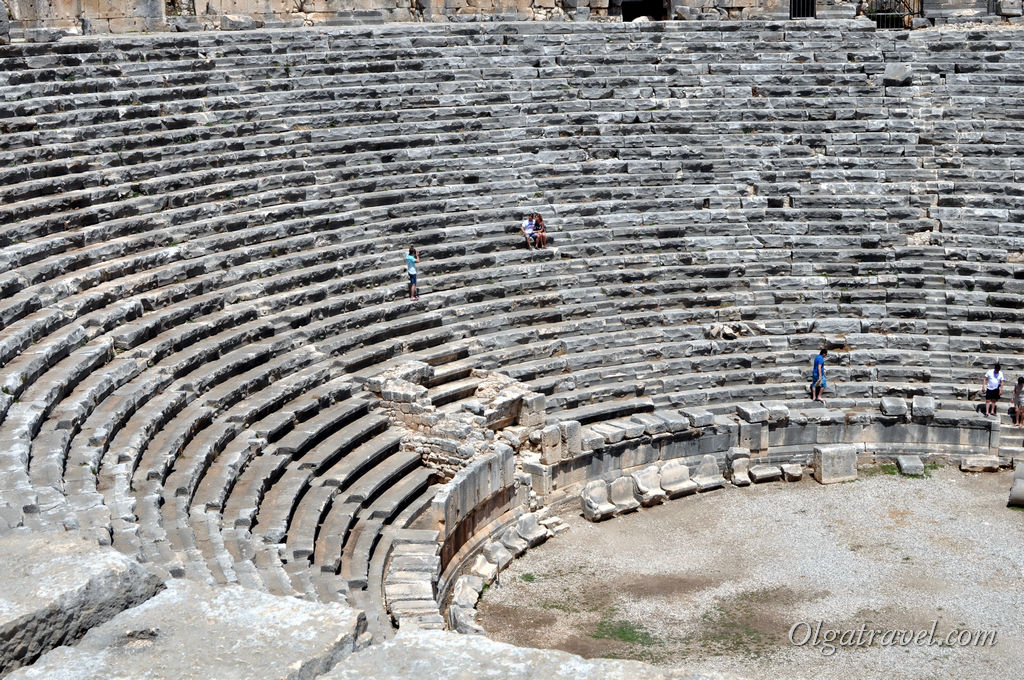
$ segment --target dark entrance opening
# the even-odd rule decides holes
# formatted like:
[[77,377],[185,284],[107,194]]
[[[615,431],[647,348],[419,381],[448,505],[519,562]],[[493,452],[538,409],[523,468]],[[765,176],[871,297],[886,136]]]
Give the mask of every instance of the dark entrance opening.
[[898,29],[911,28],[913,18],[923,16],[923,5],[922,0],[869,0],[865,9],[865,14],[874,21],[878,29]]
[[665,6],[662,0],[623,0],[621,6],[622,22],[630,22],[639,17],[646,16],[656,21],[663,21],[667,19],[667,15]]
[[790,0],[790,19],[805,18],[815,18],[815,0]]

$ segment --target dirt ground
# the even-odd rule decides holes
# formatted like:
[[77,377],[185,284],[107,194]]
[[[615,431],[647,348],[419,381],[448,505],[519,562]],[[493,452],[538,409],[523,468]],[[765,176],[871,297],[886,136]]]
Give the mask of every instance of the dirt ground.
[[[775,483],[688,497],[595,525],[568,509],[560,513],[572,529],[515,561],[485,593],[480,604],[480,622],[492,638],[517,645],[559,649],[590,657],[631,658],[690,672],[727,672],[750,678],[864,678],[911,679],[1020,677],[1024,662],[1024,512],[1005,508],[1011,473],[968,475],[953,469],[937,469],[923,479],[904,478],[885,471],[864,471],[856,482],[826,486],[807,480],[794,484]],[[995,632],[995,643],[965,646],[937,644],[952,630]],[[902,645],[903,634],[886,631],[932,631],[936,633]],[[853,645],[862,626],[861,643],[876,629],[872,644]],[[833,653],[823,642],[834,629]]]

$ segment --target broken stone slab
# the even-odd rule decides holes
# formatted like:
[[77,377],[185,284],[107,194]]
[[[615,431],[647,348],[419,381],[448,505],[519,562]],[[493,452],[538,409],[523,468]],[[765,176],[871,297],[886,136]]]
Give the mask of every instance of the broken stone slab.
[[510,552],[515,558],[521,555],[527,550],[529,546],[526,540],[521,537],[516,530],[515,526],[510,526],[503,531],[499,540]]
[[783,422],[789,419],[790,412],[789,408],[785,403],[778,401],[767,401],[760,404],[769,411],[769,420],[773,422]]
[[782,469],[777,465],[761,464],[757,464],[750,467],[748,471],[749,476],[754,483],[762,483],[780,480],[782,477]]
[[782,475],[786,482],[796,482],[801,481],[803,474],[803,466],[799,464],[791,463],[787,464],[781,464]]
[[449,624],[452,630],[464,635],[484,635],[485,631],[476,621],[477,611],[473,608],[462,607],[454,605],[449,607]]
[[237,586],[213,586],[189,580],[172,580],[162,593],[92,629],[75,647],[61,647],[45,655],[32,666],[7,677],[25,680],[64,677],[80,680],[105,680],[111,678],[237,678],[241,668],[247,678],[310,680],[330,670],[355,650],[366,626],[364,614],[339,603],[320,604],[290,597],[282,597]]
[[570,458],[578,456],[582,450],[582,428],[580,422],[573,420],[560,422],[559,425],[563,450],[563,457]]
[[722,475],[717,461],[714,455],[710,454],[706,454],[695,472],[692,476],[692,480],[697,484],[699,491],[705,492],[720,488],[724,486],[726,481]]
[[915,396],[912,401],[912,415],[917,418],[926,418],[933,417],[937,409],[937,402],[934,397],[924,396]]
[[900,87],[912,85],[913,79],[913,72],[910,64],[900,63],[892,63],[885,66],[883,74],[883,85],[887,87],[899,86]]
[[849,444],[836,444],[832,445],[818,445],[814,447],[813,462],[812,466],[814,477],[820,484],[829,484],[855,480],[857,476],[857,446]]
[[539,524],[537,513],[526,513],[517,520],[515,526],[517,532],[527,543],[529,547],[534,547],[546,541],[550,534],[546,529]]
[[587,520],[593,522],[603,521],[613,516],[616,510],[616,505],[609,500],[608,484],[601,480],[595,480],[586,484],[580,496],[582,511]]
[[484,545],[483,550],[484,556],[491,562],[497,565],[500,570],[504,569],[514,558],[509,550],[501,543],[497,541],[491,541]]
[[902,416],[908,413],[907,403],[904,399],[897,397],[883,397],[880,402],[880,409],[883,414],[889,416]]
[[899,455],[896,460],[898,468],[901,474],[913,476],[923,476],[925,471],[924,464],[920,456],[912,455]]
[[645,508],[662,503],[667,499],[667,495],[660,485],[660,477],[659,470],[657,465],[650,465],[637,472],[631,474],[634,483],[635,491],[641,503]]
[[760,423],[768,421],[770,413],[768,409],[757,403],[751,402],[736,405],[736,412],[739,417],[745,421],[751,423]]
[[1021,17],[1024,12],[1022,9],[1022,0],[997,0],[995,7],[996,14],[1005,17]]
[[714,414],[707,410],[696,408],[687,408],[679,410],[689,421],[691,427],[708,427],[714,424]]
[[452,591],[452,603],[462,607],[475,607],[481,593],[483,584],[482,579],[476,576],[470,575],[462,575],[457,579]]
[[997,472],[1000,468],[1000,461],[998,457],[985,455],[974,455],[965,457],[960,464],[960,470],[966,472]]
[[257,19],[253,17],[245,15],[225,15],[221,17],[220,26],[221,30],[228,31],[232,31],[253,30],[263,28],[264,24],[263,20]]
[[661,468],[661,485],[668,498],[672,499],[698,492],[698,484],[689,478],[689,468],[678,460],[671,460],[664,463]]
[[655,412],[651,414],[661,419],[665,424],[666,431],[672,433],[688,430],[690,426],[689,419],[678,412],[670,410],[663,410]]
[[557,650],[520,647],[494,641],[483,635],[460,635],[442,631],[423,630],[402,627],[393,639],[374,644],[349,658],[318,680],[407,680],[411,677],[424,678],[469,678],[515,680],[579,680],[583,678],[610,680],[697,680],[699,674],[670,672],[638,661],[610,659],[587,659]]
[[748,486],[752,483],[749,474],[749,458],[737,458],[732,462],[731,471],[731,481],[734,486]]
[[482,554],[478,554],[467,571],[468,574],[479,577],[485,584],[489,584],[493,582],[498,573],[498,566],[488,560]]
[[66,643],[73,643],[90,629],[105,623],[122,611],[150,599],[164,587],[161,580],[138,563],[112,548],[103,548],[75,533],[29,533],[17,532],[0,539],[0,643],[0,675],[34,661],[48,651]]
[[541,464],[553,464],[558,462],[562,459],[561,438],[561,428],[556,424],[545,426],[540,432],[541,460]]
[[625,438],[630,439],[639,437],[643,435],[646,427],[641,423],[635,422],[625,418],[621,418],[605,422],[605,424],[620,428],[624,431]]
[[595,433],[601,435],[607,444],[614,444],[622,441],[626,435],[626,430],[622,428],[613,426],[607,423],[598,423],[590,426],[590,430]]
[[584,428],[581,433],[581,449],[584,451],[590,451],[597,450],[605,446],[605,437],[599,432],[597,432],[589,428]]
[[635,511],[640,507],[640,504],[633,495],[634,487],[631,477],[620,477],[612,482],[609,486],[610,500],[615,506],[615,514],[619,515]]

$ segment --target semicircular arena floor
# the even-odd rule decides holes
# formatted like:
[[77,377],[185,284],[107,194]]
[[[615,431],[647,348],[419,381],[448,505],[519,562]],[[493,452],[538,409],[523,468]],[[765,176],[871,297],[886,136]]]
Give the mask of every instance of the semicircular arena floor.
[[[856,482],[823,486],[809,479],[795,484],[771,484],[686,497],[596,525],[567,509],[559,514],[572,525],[569,531],[512,563],[481,598],[479,622],[493,639],[520,645],[560,649],[591,657],[632,658],[691,672],[727,672],[750,678],[869,678],[915,679],[957,677],[968,667],[972,678],[1004,678],[1014,676],[1024,660],[1020,638],[1024,628],[1024,513],[1004,507],[1012,473],[969,475],[944,467],[921,479],[893,476],[888,469],[863,470]],[[953,631],[996,631],[995,644],[966,647],[931,645]],[[890,630],[930,631],[935,621],[935,634],[902,646],[903,633],[885,633]],[[829,632],[850,644],[829,654],[823,643]],[[868,643],[871,630],[882,630]]]

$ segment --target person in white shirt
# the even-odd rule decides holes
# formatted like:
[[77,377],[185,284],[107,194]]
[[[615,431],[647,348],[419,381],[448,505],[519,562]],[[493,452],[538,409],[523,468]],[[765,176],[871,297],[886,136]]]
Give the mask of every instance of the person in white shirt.
[[1001,395],[1001,388],[1004,380],[1004,376],[999,363],[995,363],[992,369],[986,372],[983,384],[983,389],[985,396],[985,404],[986,416],[993,416],[997,415],[997,402]]
[[529,249],[533,250],[537,244],[537,237],[535,233],[535,222],[532,214],[529,214],[523,221],[521,225],[521,230],[526,240]]

